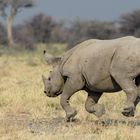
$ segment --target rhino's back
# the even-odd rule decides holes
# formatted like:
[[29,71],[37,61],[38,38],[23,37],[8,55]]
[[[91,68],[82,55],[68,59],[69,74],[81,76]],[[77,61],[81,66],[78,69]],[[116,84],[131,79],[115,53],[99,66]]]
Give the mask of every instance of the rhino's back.
[[[62,71],[63,71],[63,75],[67,76],[71,76],[79,74],[83,76],[86,80],[87,84],[91,87],[95,89],[101,89],[105,91],[112,91],[120,88],[119,87],[117,84],[118,83],[112,83],[114,82],[110,74],[110,65],[116,50],[124,46],[124,47],[134,43],[137,39],[133,37],[125,37],[121,38],[112,40],[89,40],[75,47],[70,53],[68,52],[66,53],[70,55],[66,55],[64,57],[65,62],[64,60]],[[67,56],[67,59],[65,59],[66,57]]]
[[93,68],[94,66],[94,72],[96,67],[97,68],[102,65],[106,60],[109,64],[109,61],[113,55],[114,52],[119,45],[113,45],[114,43],[114,41],[100,40],[88,40],[78,45],[67,52],[65,54],[63,58],[62,65],[63,69],[63,73],[67,75],[68,74],[79,72],[83,69],[88,69],[87,71],[89,71],[89,70],[88,67]]
[[[116,39],[110,40],[105,40],[91,39],[84,42],[71,49],[64,54],[61,66],[62,66],[64,72],[70,73],[75,72],[78,70],[84,69],[89,67],[92,68],[94,67],[94,72],[95,70],[95,69],[99,69],[99,66],[101,69],[101,65],[104,68],[108,66],[110,63],[111,59],[113,56],[117,48],[118,49],[124,46],[124,47],[134,43],[135,41],[136,43],[137,38],[129,36],[128,37],[124,37]],[[88,68],[87,71],[89,70]]]

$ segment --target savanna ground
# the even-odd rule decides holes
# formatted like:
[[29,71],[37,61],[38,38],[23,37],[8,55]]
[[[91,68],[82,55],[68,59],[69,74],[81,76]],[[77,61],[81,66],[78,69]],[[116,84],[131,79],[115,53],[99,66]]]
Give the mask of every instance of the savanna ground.
[[[21,52],[9,54],[10,53],[1,53],[0,60],[0,140],[58,140],[73,139],[88,140],[92,139],[97,140],[140,140],[140,105],[138,105],[135,117],[133,118],[127,118],[121,115],[121,111],[125,100],[125,94],[122,92],[116,93],[104,94],[101,98],[99,102],[105,105],[106,110],[106,114],[100,118],[97,118],[93,115],[86,112],[84,106],[85,101],[87,96],[85,92],[79,92],[72,97],[71,102],[72,106],[77,107],[78,113],[75,122],[70,123],[66,123],[64,119],[65,114],[60,105],[59,102],[60,97],[54,98],[49,98],[44,95],[43,90],[43,85],[41,75],[44,74],[47,76],[51,67],[45,61],[42,54],[44,47],[42,45],[39,50],[35,52]],[[57,47],[56,52],[61,52],[62,50]]]

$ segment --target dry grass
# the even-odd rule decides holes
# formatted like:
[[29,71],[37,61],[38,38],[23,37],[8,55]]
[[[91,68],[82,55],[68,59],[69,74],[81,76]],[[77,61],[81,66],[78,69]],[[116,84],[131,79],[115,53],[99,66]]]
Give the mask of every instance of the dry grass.
[[98,119],[93,115],[86,112],[84,108],[84,104],[86,97],[86,93],[80,92],[72,97],[71,104],[77,108],[78,112],[77,118],[76,122],[71,123],[67,123],[63,120],[65,115],[59,103],[59,97],[53,99],[46,97],[43,93],[43,85],[41,77],[42,73],[47,75],[51,67],[44,62],[43,58],[38,55],[34,54],[19,54],[21,55],[11,56],[4,55],[0,57],[0,140],[47,140],[58,140],[73,139],[88,140],[92,139],[97,140],[140,140],[140,124],[139,119],[140,111],[140,107],[138,106],[135,118],[126,118],[121,115],[121,111],[125,98],[125,94],[121,92],[117,94],[104,94],[100,101],[101,103],[105,104],[106,110],[106,114],[102,118]]

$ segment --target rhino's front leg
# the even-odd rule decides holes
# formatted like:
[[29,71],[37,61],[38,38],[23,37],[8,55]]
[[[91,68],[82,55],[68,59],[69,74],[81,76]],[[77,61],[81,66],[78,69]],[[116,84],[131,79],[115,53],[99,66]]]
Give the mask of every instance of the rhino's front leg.
[[76,92],[82,89],[84,85],[84,80],[83,82],[82,78],[74,76],[73,77],[75,78],[68,78],[64,86],[63,92],[62,92],[60,101],[62,108],[65,110],[66,114],[66,118],[67,122],[72,121],[75,116],[76,116],[77,112],[75,109],[70,106],[69,101],[71,96]]
[[70,97],[75,93],[72,93],[68,95],[68,91],[67,94],[62,94],[61,97],[61,102],[60,100],[61,104],[61,105],[64,110],[66,114],[66,121],[68,122],[73,121],[74,117],[76,116],[77,112],[74,108],[70,106],[69,101]]
[[102,116],[105,112],[104,106],[100,104],[97,104],[100,97],[101,97],[102,93],[92,92],[88,91],[88,96],[85,104],[85,108],[89,113],[93,113],[94,114],[98,117]]

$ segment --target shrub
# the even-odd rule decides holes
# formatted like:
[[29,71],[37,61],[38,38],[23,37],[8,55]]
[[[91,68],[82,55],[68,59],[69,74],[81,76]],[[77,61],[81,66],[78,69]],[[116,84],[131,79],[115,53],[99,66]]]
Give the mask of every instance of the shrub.
[[114,23],[110,22],[106,22],[96,21],[97,20],[93,21],[83,21],[77,20],[79,21],[75,21],[70,28],[69,37],[69,46],[71,47],[76,44],[85,40],[93,38],[96,39],[111,39],[117,37],[119,35],[117,29],[117,28]]
[[15,32],[14,36],[15,34],[15,42],[21,46],[19,47],[23,46],[21,47],[29,50],[34,50],[35,48],[35,42],[34,38],[33,29],[31,26],[32,25],[27,24],[25,25],[19,25],[16,27],[14,31]]
[[126,14],[122,16],[121,17],[119,21],[120,26],[120,30],[123,35],[133,35],[137,37],[140,37],[140,10],[136,10],[131,13]]
[[42,14],[39,14],[35,16],[27,23],[32,27],[34,37],[36,42],[42,42],[44,43],[49,42],[49,41],[51,37],[51,34],[53,27],[54,29],[55,23],[51,17],[50,16],[46,16]]

